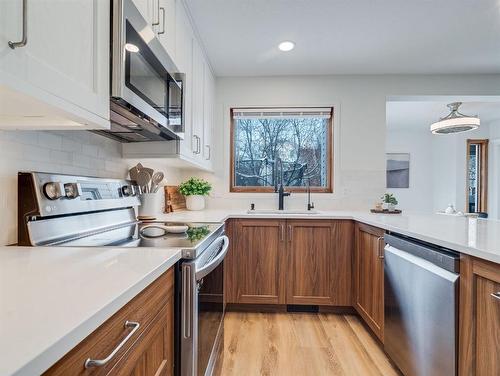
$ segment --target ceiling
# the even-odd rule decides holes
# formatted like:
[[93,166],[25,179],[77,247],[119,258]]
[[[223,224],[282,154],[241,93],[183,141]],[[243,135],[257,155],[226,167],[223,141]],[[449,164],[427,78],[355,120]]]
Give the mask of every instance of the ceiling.
[[[313,74],[387,74],[500,73],[500,0],[209,0],[185,0],[214,70],[220,76],[306,75]],[[293,40],[297,45],[293,51],[285,53],[278,50],[276,45],[285,40]]]
[[[446,105],[452,101],[400,101],[398,102],[386,102],[386,116],[387,128],[393,130],[413,130],[417,131],[422,130],[428,131],[431,124],[450,113]],[[482,124],[488,124],[491,122],[500,120],[500,97],[497,102],[464,102],[458,111],[466,115],[478,115]],[[453,98],[455,100],[460,98]]]

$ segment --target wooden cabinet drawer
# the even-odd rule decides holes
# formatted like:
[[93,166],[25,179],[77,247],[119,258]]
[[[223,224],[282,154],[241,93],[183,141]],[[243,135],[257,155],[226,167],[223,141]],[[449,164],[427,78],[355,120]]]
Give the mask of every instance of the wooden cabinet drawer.
[[[173,268],[161,276],[103,324],[48,370],[44,375],[106,375],[127,352],[148,328],[159,313],[173,297],[174,273]],[[84,365],[87,359],[105,359],[134,328],[125,328],[125,321],[138,322],[140,326],[124,345],[106,365],[86,369]]]

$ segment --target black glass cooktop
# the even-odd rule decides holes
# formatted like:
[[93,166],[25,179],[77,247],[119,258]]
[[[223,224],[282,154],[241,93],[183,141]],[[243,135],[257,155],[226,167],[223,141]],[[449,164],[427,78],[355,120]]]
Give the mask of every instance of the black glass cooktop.
[[75,238],[49,245],[68,246],[91,247],[102,246],[125,247],[150,247],[155,248],[160,247],[164,248],[169,247],[182,248],[184,258],[195,258],[201,249],[203,249],[214,240],[223,233],[224,227],[223,223],[190,223],[168,222],[140,222],[138,223],[118,225],[101,231],[95,231],[84,236],[80,236]]

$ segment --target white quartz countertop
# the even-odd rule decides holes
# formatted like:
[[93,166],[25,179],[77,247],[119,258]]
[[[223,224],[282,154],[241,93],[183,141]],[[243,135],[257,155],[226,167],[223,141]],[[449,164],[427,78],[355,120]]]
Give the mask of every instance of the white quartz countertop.
[[[177,262],[181,256],[181,248],[124,248],[112,247],[80,248],[45,247],[41,248],[21,247],[0,247],[0,352],[1,356],[0,375],[32,375],[39,374],[48,368],[104,322],[147,286]],[[358,211],[321,211],[315,215],[293,214],[248,214],[246,210],[205,210],[197,212],[179,212],[164,215],[158,220],[192,222],[222,222],[229,218],[268,218],[351,219],[422,240],[500,264],[500,221],[472,219],[434,214],[381,215]]]
[[103,247],[91,248],[31,247],[0,247],[0,375],[37,375],[44,371],[74,347],[152,282],[177,262],[181,256],[181,250],[177,248],[125,248]]
[[374,214],[364,211],[320,211],[316,214],[250,214],[245,210],[206,210],[202,211],[188,211],[166,214],[162,216],[162,220],[175,221],[214,222],[220,222],[230,218],[265,218],[328,219],[351,219],[418,239],[496,263],[500,263],[500,221],[485,219],[468,219],[470,218],[435,214]]

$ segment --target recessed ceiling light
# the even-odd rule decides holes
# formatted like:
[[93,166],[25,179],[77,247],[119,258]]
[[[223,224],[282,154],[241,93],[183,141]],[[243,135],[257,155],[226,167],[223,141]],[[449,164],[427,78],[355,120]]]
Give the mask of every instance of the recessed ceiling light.
[[135,45],[131,43],[126,43],[125,45],[125,49],[130,52],[137,53],[135,52],[139,52],[139,48]]
[[285,52],[293,50],[295,46],[295,43],[291,41],[284,41],[280,43],[278,47],[280,50]]

